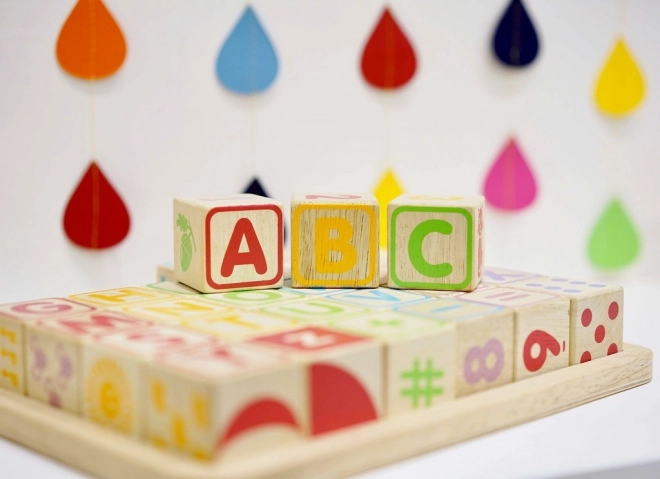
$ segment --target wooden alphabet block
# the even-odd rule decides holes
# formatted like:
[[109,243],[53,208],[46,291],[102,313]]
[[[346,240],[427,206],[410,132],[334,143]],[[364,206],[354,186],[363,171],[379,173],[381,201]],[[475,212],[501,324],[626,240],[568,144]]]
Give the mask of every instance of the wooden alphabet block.
[[177,295],[161,301],[155,301],[126,306],[121,308],[121,311],[134,316],[149,319],[158,323],[176,325],[183,321],[214,315],[223,314],[228,312],[232,309],[217,302],[205,301],[201,296],[187,296]]
[[42,319],[27,323],[25,346],[26,350],[27,394],[31,397],[44,402],[54,407],[63,409],[76,414],[80,414],[80,392],[83,344],[90,339],[113,332],[144,328],[152,324],[148,321],[132,317],[114,311],[96,310],[95,311],[59,316],[55,318]]
[[363,336],[331,329],[314,326],[309,326],[295,330],[259,337],[246,343],[282,352],[292,358],[305,364],[307,381],[306,390],[310,401],[308,413],[311,435],[317,435],[356,424],[377,419],[383,415],[383,380],[384,368],[382,360],[382,348],[380,344]]
[[623,346],[623,288],[615,285],[608,285],[603,283],[569,279],[564,277],[540,276],[510,284],[512,287],[564,296],[570,299],[570,321],[569,364],[573,365],[585,362],[619,352]]
[[146,285],[145,288],[150,288],[159,291],[176,295],[194,296],[198,296],[202,297],[206,295],[204,295],[198,291],[177,281],[175,279],[171,280],[163,281]]
[[292,257],[291,284],[293,288],[310,288],[314,287],[333,288],[349,287],[354,288],[374,288],[379,286],[379,233],[378,228],[379,208],[377,200],[371,195],[309,195],[294,195],[291,202],[292,226],[291,252]]
[[174,267],[176,280],[205,293],[224,291],[274,288],[282,286],[283,276],[283,212],[281,203],[272,199],[250,194],[242,194],[229,197],[208,199],[174,199]]
[[269,315],[273,315],[306,323],[311,324],[323,325],[341,318],[363,314],[367,312],[367,308],[357,306],[332,300],[330,296],[321,296],[317,297],[311,296],[301,301],[289,302],[264,307],[257,310]]
[[50,298],[11,304],[0,305],[0,387],[8,389],[21,394],[25,393],[26,389],[25,364],[25,324],[32,321],[48,318],[53,318],[64,315],[93,311],[94,307],[59,298]]
[[429,301],[399,308],[399,312],[417,315],[423,317],[456,323],[456,362],[457,374],[456,393],[458,397],[512,382],[514,358],[513,354],[514,336],[513,309],[461,301],[450,297],[439,297]]
[[157,269],[156,276],[158,282],[172,281],[176,281],[174,273],[174,268],[169,265],[158,265]]
[[482,284],[495,285],[500,285],[517,283],[531,279],[540,276],[540,275],[534,273],[530,273],[494,267],[487,267],[484,268],[484,275],[482,280]]
[[146,398],[148,393],[145,382],[147,364],[164,355],[178,351],[197,348],[216,343],[211,336],[166,326],[155,325],[137,330],[123,331],[105,335],[84,343],[82,384],[81,391],[83,416],[95,423],[128,435],[144,436],[146,429]]
[[182,327],[213,335],[223,343],[244,340],[248,338],[280,331],[296,329],[302,326],[301,322],[250,310],[243,311],[237,310],[229,313],[188,320],[178,325]]
[[339,320],[331,324],[331,328],[375,338],[384,344],[384,353],[387,370],[385,374],[385,410],[388,415],[430,407],[442,402],[454,399],[456,379],[455,374],[456,346],[455,323],[437,321],[389,311],[382,311],[363,316]]
[[245,345],[214,345],[167,355],[148,366],[147,423],[147,436],[156,446],[174,448],[199,459],[224,458],[257,452],[286,442],[299,440],[308,434],[307,404],[305,371],[302,364],[285,359],[282,355]]
[[305,295],[293,290],[281,288],[281,289],[256,290],[250,291],[235,291],[224,293],[218,293],[205,295],[205,299],[211,300],[232,308],[249,310],[273,305],[298,301],[305,299]]
[[483,214],[484,200],[483,196],[467,197],[451,197],[412,195],[405,194],[398,197],[388,204],[388,259],[389,277],[388,284],[389,288],[470,291],[475,289],[481,280],[483,273]]
[[415,292],[383,288],[376,289],[365,289],[334,292],[326,297],[330,300],[370,309],[389,309],[396,308],[429,300],[427,296]]
[[568,298],[553,294],[522,290],[507,286],[497,287],[485,287],[481,286],[475,291],[458,295],[456,299],[484,304],[514,308],[514,381],[569,366],[569,316],[570,302]]
[[121,288],[100,291],[87,293],[75,294],[68,297],[70,299],[79,303],[87,304],[99,308],[121,307],[159,300],[172,298],[172,294],[162,291],[141,287],[125,287]]

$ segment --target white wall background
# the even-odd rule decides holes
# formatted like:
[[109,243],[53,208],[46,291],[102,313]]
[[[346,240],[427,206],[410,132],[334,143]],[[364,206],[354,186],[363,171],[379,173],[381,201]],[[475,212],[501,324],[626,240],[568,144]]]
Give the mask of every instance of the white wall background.
[[[242,190],[256,169],[271,194],[287,202],[292,193],[370,191],[389,158],[409,192],[479,193],[487,170],[509,135],[514,134],[537,175],[539,194],[534,206],[516,215],[488,211],[486,252],[488,264],[575,276],[603,277],[588,265],[585,243],[598,216],[614,193],[621,196],[642,237],[642,255],[627,272],[602,278],[626,284],[640,279],[660,282],[660,215],[658,185],[660,177],[660,54],[660,2],[641,0],[525,0],[540,35],[542,52],[533,67],[513,73],[496,64],[489,49],[493,30],[508,1],[391,1],[391,7],[416,49],[418,73],[404,89],[386,96],[365,85],[358,63],[365,42],[383,8],[382,1],[253,1],[253,6],[276,47],[281,70],[271,90],[251,100],[235,96],[220,87],[213,70],[218,50],[244,9],[245,1],[104,0],[127,38],[128,56],[119,73],[96,85],[96,159],[127,204],[133,224],[127,240],[111,250],[91,253],[69,243],[61,227],[65,204],[91,159],[89,85],[66,75],[55,62],[56,38],[75,1],[0,0],[0,302],[152,282],[157,264],[172,260],[171,200],[175,196],[227,195]],[[629,119],[613,120],[603,117],[593,105],[593,86],[602,65],[621,30],[645,74],[648,99]]]

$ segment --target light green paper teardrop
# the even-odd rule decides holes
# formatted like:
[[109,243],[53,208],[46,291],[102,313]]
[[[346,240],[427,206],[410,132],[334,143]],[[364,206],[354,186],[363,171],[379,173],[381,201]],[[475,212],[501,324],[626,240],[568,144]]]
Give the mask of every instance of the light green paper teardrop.
[[635,227],[618,198],[614,198],[610,202],[598,220],[590,236],[588,247],[589,258],[593,265],[601,269],[610,270],[622,269],[630,264],[637,258],[640,248],[640,240]]

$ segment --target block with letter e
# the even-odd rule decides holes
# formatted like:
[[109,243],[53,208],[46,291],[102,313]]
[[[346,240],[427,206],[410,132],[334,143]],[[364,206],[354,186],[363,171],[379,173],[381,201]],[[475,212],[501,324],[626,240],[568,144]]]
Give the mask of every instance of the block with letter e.
[[281,203],[272,199],[249,194],[241,194],[228,197],[204,199],[174,199],[174,243],[175,275],[177,280],[204,293],[237,290],[276,288],[283,285],[283,212]]
[[292,216],[292,260],[291,285],[295,288],[374,288],[379,286],[378,217],[379,219],[378,201],[371,195],[294,195],[291,202]]
[[398,197],[388,204],[388,265],[389,269],[388,286],[392,288],[463,291],[472,291],[477,287],[483,275],[483,216],[484,198],[480,196],[465,197],[449,196],[406,195]]

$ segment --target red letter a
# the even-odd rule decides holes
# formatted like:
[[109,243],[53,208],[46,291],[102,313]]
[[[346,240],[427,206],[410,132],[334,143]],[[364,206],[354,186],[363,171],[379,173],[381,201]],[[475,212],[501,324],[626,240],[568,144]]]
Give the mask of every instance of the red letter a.
[[[237,222],[231,237],[222,263],[220,272],[223,277],[228,277],[232,275],[235,265],[241,265],[252,264],[258,274],[264,274],[267,270],[267,266],[265,257],[251,221],[246,218],[241,218]],[[248,246],[248,252],[239,252],[243,237],[245,238]]]

